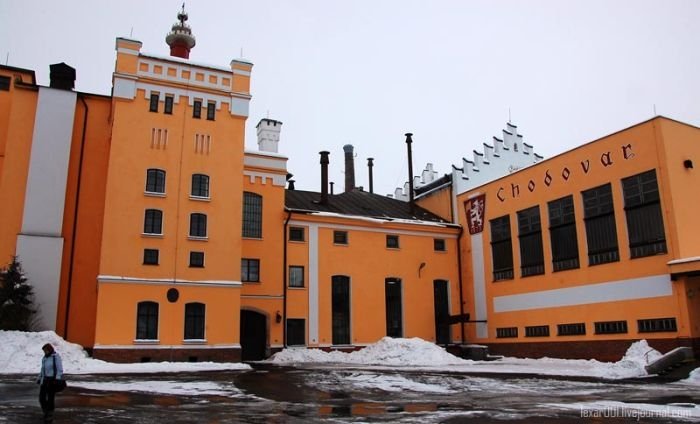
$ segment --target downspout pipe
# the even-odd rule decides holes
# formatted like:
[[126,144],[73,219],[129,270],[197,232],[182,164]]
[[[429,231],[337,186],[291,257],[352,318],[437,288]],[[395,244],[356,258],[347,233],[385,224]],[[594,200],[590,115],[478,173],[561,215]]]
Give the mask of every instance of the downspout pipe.
[[283,300],[282,325],[282,331],[283,347],[287,348],[286,333],[287,305],[288,274],[287,270],[288,256],[288,225],[290,221],[292,213],[289,209],[283,227],[284,234],[283,239],[284,240],[283,247]]
[[89,113],[89,107],[83,96],[79,94],[78,97],[81,101],[84,107],[83,122],[79,159],[75,202],[73,218],[73,227],[71,237],[71,244],[69,265],[67,281],[66,303],[63,335],[64,339],[68,339],[68,334],[70,310],[72,286],[73,275],[74,271],[75,253],[75,248],[77,235],[78,217],[80,199],[82,175],[87,125]]

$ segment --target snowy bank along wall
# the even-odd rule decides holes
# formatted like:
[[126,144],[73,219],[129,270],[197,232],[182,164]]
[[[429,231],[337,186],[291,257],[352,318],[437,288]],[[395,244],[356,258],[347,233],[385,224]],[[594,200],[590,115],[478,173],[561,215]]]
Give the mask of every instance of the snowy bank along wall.
[[698,196],[692,192],[700,181],[700,176],[694,167],[700,160],[700,129],[665,118],[659,117],[613,134],[474,188],[457,196],[458,218],[465,231],[463,257],[467,309],[473,316],[487,322],[469,327],[468,340],[489,345],[492,352],[513,355],[618,359],[632,340],[646,338],[652,346],[662,351],[681,345],[698,345],[700,338],[700,277],[700,239],[692,235],[700,231],[692,213],[700,207]]

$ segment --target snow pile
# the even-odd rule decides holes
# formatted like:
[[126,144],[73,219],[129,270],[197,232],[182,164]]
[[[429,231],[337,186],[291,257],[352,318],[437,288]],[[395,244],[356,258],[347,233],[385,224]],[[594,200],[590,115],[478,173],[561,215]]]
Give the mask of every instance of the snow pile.
[[633,343],[621,360],[613,363],[594,360],[573,360],[550,358],[531,359],[515,358],[506,358],[496,361],[479,361],[465,360],[454,356],[432,343],[418,338],[408,339],[394,339],[386,337],[377,342],[359,351],[347,353],[337,351],[327,352],[318,349],[288,348],[274,355],[269,361],[276,364],[288,364],[311,363],[381,366],[393,366],[419,367],[469,373],[509,373],[592,377],[607,379],[619,379],[640,377],[648,375],[644,366],[660,357],[661,353],[650,347],[645,340]]
[[170,362],[117,364],[90,358],[80,345],[67,342],[52,331],[34,332],[4,331],[0,330],[0,374],[38,374],[43,354],[41,347],[46,343],[51,343],[62,358],[65,374],[137,373],[178,372],[220,370],[249,370],[250,366],[239,363],[220,363],[206,362],[188,363]]
[[269,361],[278,364],[301,363],[339,363],[369,365],[407,366],[436,366],[461,364],[469,362],[452,355],[433,343],[425,341],[419,338],[395,338],[385,337],[376,343],[370,345],[361,350],[347,353],[338,351],[326,352],[317,349],[295,348],[289,348],[275,354]]

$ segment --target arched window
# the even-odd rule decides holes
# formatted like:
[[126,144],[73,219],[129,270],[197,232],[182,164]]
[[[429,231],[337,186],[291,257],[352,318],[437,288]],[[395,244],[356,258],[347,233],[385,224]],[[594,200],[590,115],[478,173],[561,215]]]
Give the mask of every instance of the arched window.
[[195,197],[210,198],[209,187],[209,176],[202,174],[192,174],[191,196]]
[[158,321],[159,307],[158,303],[149,301],[138,302],[137,309],[137,317],[136,340],[158,340]]
[[243,228],[242,237],[258,238],[262,238],[262,196],[251,192],[244,192],[243,201],[243,217],[242,224]]
[[205,339],[205,305],[202,303],[194,302],[185,304],[185,317],[184,340],[201,340]]
[[148,209],[145,211],[144,228],[144,234],[155,234],[162,235],[162,226],[163,212],[159,210],[155,209]]
[[190,215],[190,231],[189,233],[190,237],[207,237],[207,215],[200,213],[194,213]]
[[154,193],[165,194],[165,183],[166,171],[159,169],[147,169],[146,187],[145,191],[149,193]]

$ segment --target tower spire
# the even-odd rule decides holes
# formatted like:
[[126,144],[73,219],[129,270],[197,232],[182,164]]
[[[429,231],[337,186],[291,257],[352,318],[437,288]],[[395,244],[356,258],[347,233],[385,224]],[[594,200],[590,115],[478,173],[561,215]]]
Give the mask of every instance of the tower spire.
[[176,57],[188,59],[190,51],[195,45],[196,41],[189,25],[187,25],[188,15],[185,11],[185,3],[183,2],[181,11],[177,15],[178,22],[175,23],[166,37],[166,42],[170,47],[170,55]]

